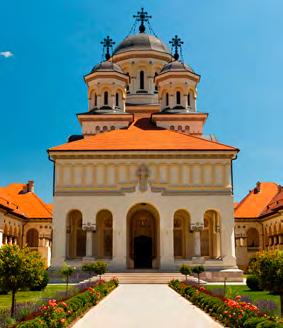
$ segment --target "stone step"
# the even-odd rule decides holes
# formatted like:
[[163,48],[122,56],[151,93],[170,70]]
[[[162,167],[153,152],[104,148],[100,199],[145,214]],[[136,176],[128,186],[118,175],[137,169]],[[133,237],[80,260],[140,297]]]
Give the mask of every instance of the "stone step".
[[[175,279],[184,280],[184,276],[180,274],[175,272],[173,273],[151,272],[128,272],[122,273],[118,272],[120,273],[107,273],[102,276],[103,279],[107,281],[113,278],[114,277],[118,278],[119,282],[122,284],[168,284],[170,280]],[[197,278],[190,276],[189,275],[188,280],[189,282],[195,283],[197,282]],[[98,278],[93,276],[92,280],[96,280]],[[201,281],[202,284],[205,281]]]

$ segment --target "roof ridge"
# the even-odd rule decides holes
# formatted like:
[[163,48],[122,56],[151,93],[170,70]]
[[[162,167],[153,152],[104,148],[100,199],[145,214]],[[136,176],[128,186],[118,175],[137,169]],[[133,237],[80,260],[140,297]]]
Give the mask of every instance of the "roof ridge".
[[33,192],[31,192],[31,193],[43,206],[48,212],[52,217],[52,213],[45,202],[36,194]]

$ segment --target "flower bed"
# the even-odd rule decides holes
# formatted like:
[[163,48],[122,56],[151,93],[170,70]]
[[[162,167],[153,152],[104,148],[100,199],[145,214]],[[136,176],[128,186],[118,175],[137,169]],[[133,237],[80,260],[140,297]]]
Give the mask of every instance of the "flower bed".
[[203,287],[198,288],[198,287],[188,285],[177,280],[172,280],[169,284],[169,286],[191,302],[228,327],[241,328],[239,327],[250,328],[262,328],[266,327],[275,328],[283,328],[283,324],[274,318],[270,317],[266,314],[260,312],[256,306],[250,303],[242,302],[240,296],[236,296],[234,300],[219,296],[213,296],[210,291],[207,290]]
[[17,328],[57,328],[66,327],[73,321],[87,310],[98,303],[98,302],[118,286],[118,279],[113,279],[108,282],[104,282],[103,280],[99,281],[93,288],[91,287],[70,298],[63,301],[49,300],[47,304],[42,306],[39,312],[33,315],[35,318],[31,320],[25,321],[17,325]]

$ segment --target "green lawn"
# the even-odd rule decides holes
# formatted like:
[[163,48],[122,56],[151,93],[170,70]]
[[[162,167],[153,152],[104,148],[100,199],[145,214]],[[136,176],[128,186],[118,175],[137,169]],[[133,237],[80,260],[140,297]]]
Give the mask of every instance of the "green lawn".
[[[65,289],[65,285],[49,285],[42,291],[19,291],[16,295],[16,301],[17,303],[26,302],[35,302],[39,300],[41,298],[46,298],[51,297],[58,291],[64,291]],[[7,295],[0,295],[0,309],[6,308],[11,306],[11,295],[10,293]]]
[[[274,314],[279,315],[280,315],[280,297],[277,295],[272,294],[267,291],[251,291],[247,286],[243,285],[227,285],[227,292],[226,297],[230,297],[233,298],[237,295],[246,296],[250,297],[251,301],[255,304],[257,300],[270,300],[274,302],[276,304],[277,308],[274,312]],[[213,292],[214,289],[218,289],[223,288],[223,285],[208,285],[204,287]]]

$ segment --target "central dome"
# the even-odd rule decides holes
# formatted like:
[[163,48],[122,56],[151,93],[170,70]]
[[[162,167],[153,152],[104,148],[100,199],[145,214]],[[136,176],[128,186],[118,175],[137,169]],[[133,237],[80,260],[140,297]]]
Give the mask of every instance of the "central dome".
[[115,55],[126,52],[131,51],[136,51],[140,50],[143,51],[147,51],[151,50],[165,53],[170,54],[170,52],[167,47],[161,40],[156,37],[155,36],[144,33],[138,33],[140,34],[131,35],[125,38],[115,49],[113,53],[113,55]]

